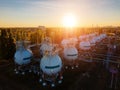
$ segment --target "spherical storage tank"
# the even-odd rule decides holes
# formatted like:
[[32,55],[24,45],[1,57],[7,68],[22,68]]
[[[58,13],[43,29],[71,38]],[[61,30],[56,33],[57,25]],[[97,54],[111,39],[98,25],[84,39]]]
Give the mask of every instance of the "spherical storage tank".
[[49,56],[45,56],[41,59],[40,66],[40,67],[43,72],[44,73],[48,75],[51,75],[56,74],[60,72],[62,67],[62,62],[61,58],[57,55],[51,55]]
[[43,56],[45,53],[45,51],[47,51],[51,52],[53,48],[54,47],[50,44],[42,44],[40,48],[40,52]]
[[90,41],[90,45],[93,46],[95,46],[96,42],[96,37],[93,37]]
[[47,36],[41,44],[40,49],[40,54],[43,55],[44,55],[46,51],[47,51],[51,52],[53,48],[53,46],[51,42],[51,39],[48,37]]
[[89,41],[82,41],[81,43],[80,41],[79,47],[83,50],[89,50],[91,47],[91,45]]
[[64,52],[64,58],[68,60],[76,60],[78,57],[78,52],[76,48],[74,47],[66,47],[68,48],[64,48],[63,54]]
[[64,39],[61,41],[61,45],[65,48],[66,48],[68,43],[69,43],[69,40],[68,39]]
[[32,56],[32,52],[30,52],[30,51],[26,49],[21,49],[23,50],[17,50],[14,56],[15,60],[14,58],[15,63],[19,65],[28,64],[30,63]]

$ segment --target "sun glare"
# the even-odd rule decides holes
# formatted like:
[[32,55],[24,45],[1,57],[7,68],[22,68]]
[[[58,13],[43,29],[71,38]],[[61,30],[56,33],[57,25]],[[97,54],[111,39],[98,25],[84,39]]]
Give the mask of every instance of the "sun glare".
[[63,26],[66,27],[71,27],[69,28],[74,27],[76,26],[76,17],[72,14],[71,13],[66,15],[63,17]]

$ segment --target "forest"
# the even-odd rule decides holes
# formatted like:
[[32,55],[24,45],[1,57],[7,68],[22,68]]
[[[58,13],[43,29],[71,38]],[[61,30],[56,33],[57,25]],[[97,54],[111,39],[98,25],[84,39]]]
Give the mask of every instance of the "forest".
[[[14,54],[16,50],[16,41],[22,40],[26,40],[31,42],[31,44],[37,43],[41,43],[41,42],[45,36],[51,37],[54,42],[55,43],[56,43],[60,44],[61,40],[69,33],[65,33],[70,31],[68,28],[68,30],[64,28],[46,28],[45,32],[38,27],[34,28],[0,28],[0,59],[9,59],[13,58]],[[120,34],[120,27],[106,27],[98,28],[100,27],[97,27],[93,28],[75,28],[72,32],[72,36],[70,33],[69,36],[73,37],[71,36],[77,37],[84,34],[88,34],[93,32],[97,32],[102,33],[102,32],[109,33],[113,33],[117,31],[117,34]]]

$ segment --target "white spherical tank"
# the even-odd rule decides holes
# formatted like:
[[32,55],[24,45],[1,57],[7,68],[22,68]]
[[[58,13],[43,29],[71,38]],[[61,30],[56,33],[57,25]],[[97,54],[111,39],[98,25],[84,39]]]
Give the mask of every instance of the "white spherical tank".
[[67,47],[69,48],[64,48],[63,54],[64,52],[64,58],[68,60],[76,60],[78,57],[78,50],[74,47]]
[[51,75],[56,74],[61,71],[62,66],[62,62],[61,58],[57,55],[52,55],[50,56],[45,56],[41,59],[40,66],[40,67],[43,72],[44,73],[48,75]]
[[50,44],[42,44],[40,48],[40,52],[43,56],[47,50],[48,51],[51,52],[53,48],[54,47]]
[[106,34],[101,34],[101,38],[104,39],[106,38]]
[[95,46],[96,42],[96,40],[94,36],[90,41],[90,45],[93,46]]
[[83,35],[79,36],[79,38],[81,41],[86,38],[86,35]]
[[96,42],[100,42],[101,41],[101,37],[99,36],[96,37]]
[[17,50],[14,56],[15,60],[14,58],[15,63],[19,65],[28,64],[31,62],[32,54],[32,52],[28,51],[30,50],[24,49],[22,50]]
[[68,43],[69,43],[69,40],[68,39],[64,39],[61,41],[61,45],[65,48],[66,48]]
[[82,41],[81,43],[80,41],[79,48],[81,48],[83,50],[89,50],[91,47],[91,45],[89,41]]

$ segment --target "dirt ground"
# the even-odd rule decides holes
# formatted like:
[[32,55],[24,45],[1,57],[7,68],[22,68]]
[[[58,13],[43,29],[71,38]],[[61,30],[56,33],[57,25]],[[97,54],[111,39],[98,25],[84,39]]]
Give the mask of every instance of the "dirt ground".
[[[72,70],[64,70],[63,73],[64,79],[62,84],[55,86],[57,87],[52,88],[48,86],[49,87],[43,87],[39,81],[39,76],[32,73],[27,73],[24,75],[16,75],[14,71],[14,63],[8,63],[10,64],[5,63],[2,65],[1,63],[0,70],[0,90],[114,90],[109,88],[109,76],[110,76],[108,72],[99,64],[95,63],[91,63],[79,62],[79,68]],[[116,90],[120,90],[118,86]]]

